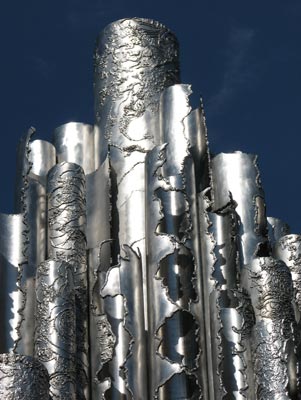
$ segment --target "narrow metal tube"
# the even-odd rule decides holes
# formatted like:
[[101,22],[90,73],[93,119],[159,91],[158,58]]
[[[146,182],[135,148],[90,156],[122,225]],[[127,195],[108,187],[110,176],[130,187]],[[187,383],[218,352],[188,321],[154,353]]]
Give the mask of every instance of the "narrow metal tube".
[[199,197],[200,231],[204,298],[205,306],[205,317],[209,386],[209,398],[213,400],[224,399],[255,399],[253,389],[252,377],[253,373],[250,361],[250,349],[246,339],[254,322],[254,315],[250,301],[239,286],[239,221],[236,211],[236,205],[231,197],[219,213],[211,212],[212,204],[209,198],[209,188],[201,193]]
[[255,259],[243,269],[241,279],[242,286],[250,295],[255,315],[255,323],[252,329],[251,338],[252,358],[255,380],[255,394],[257,399],[263,399],[267,400],[295,398],[296,388],[296,361],[294,345],[294,314],[292,305],[293,293],[293,286],[289,270],[283,262],[269,257],[261,257]]
[[82,397],[77,397],[76,364],[76,316],[75,295],[72,266],[64,261],[54,260],[48,260],[39,265],[37,272],[36,293],[37,306],[36,315],[35,344],[35,357],[47,368],[50,379],[50,395],[53,400],[73,399]]
[[73,267],[76,302],[76,316],[77,370],[77,396],[80,398],[88,398],[89,384],[88,349],[88,285],[86,251],[86,238],[85,234],[86,224],[86,194],[85,177],[83,169],[77,164],[63,162],[53,167],[50,171],[48,177],[48,257],[57,260],[63,260],[69,263]]
[[86,174],[89,174],[99,167],[95,165],[94,142],[94,131],[93,126],[87,124],[75,122],[69,122],[56,128],[53,135],[53,140],[56,150],[58,163],[65,162],[75,163],[81,166]]
[[22,317],[19,311],[24,303],[24,295],[20,289],[20,284],[19,279],[21,267],[24,257],[22,252],[23,242],[23,214],[0,214],[0,285],[1,313],[0,336],[0,353],[5,353],[12,352],[20,341],[20,333],[19,329],[22,322]]
[[32,357],[17,354],[13,354],[0,354],[0,395],[2,399],[23,400],[49,400],[49,377],[46,369],[42,364]]
[[[299,400],[301,393],[301,323],[301,235],[291,234],[280,237],[273,247],[273,255],[275,258],[284,262],[290,270],[293,284],[294,294],[294,299],[293,303],[295,314],[296,323],[295,330],[295,339],[297,363],[298,362],[295,394]],[[294,375],[297,371],[292,370]]]
[[101,284],[103,272],[100,265],[97,278],[92,289],[92,313],[91,317],[98,328],[95,338],[94,349],[92,356],[94,366],[93,370],[98,372],[92,378],[92,387],[94,398],[127,399],[144,399],[148,397],[146,357],[146,338],[144,326],[144,316],[141,262],[139,255],[130,247],[125,248],[126,257],[122,257],[117,265],[111,267],[106,273],[105,284]]
[[[148,268],[149,328],[150,393],[150,398],[166,399],[171,398],[175,399],[207,396],[206,359],[204,345],[201,339],[204,335],[202,294],[199,290],[199,284],[200,280],[197,252],[193,242],[192,222],[193,208],[188,199],[188,188],[185,184],[185,177],[190,182],[189,175],[184,175],[182,165],[178,175],[170,176],[164,175],[164,164],[167,159],[165,151],[167,146],[163,145],[154,148],[147,156],[146,170],[147,174],[146,190],[147,208],[147,246]],[[186,165],[189,164],[189,153],[187,155]],[[193,173],[192,167],[187,170]]]
[[268,229],[268,237],[272,248],[272,252],[274,251],[274,247],[277,241],[282,237],[290,234],[290,229],[289,225],[285,222],[277,218],[271,217],[267,217]]
[[264,194],[260,179],[256,156],[239,152],[227,154],[222,153],[212,158],[211,162],[212,168],[212,192],[214,204],[214,211],[220,210],[228,201],[230,192],[232,198],[237,204],[236,210],[240,220],[240,248],[242,266],[247,265],[255,256],[269,256]]

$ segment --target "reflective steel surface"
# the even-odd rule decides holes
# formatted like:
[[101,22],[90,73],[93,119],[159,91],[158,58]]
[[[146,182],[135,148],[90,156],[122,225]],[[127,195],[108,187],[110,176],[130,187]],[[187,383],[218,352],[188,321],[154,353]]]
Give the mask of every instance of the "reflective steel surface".
[[159,22],[141,18],[127,18],[109,24],[98,37],[94,57],[95,121],[91,124],[70,121],[55,129],[52,143],[39,139],[34,140],[35,129],[31,127],[21,139],[18,147],[14,214],[0,214],[0,354],[0,397],[9,400],[266,400],[301,400],[301,285],[301,235],[290,234],[288,225],[277,218],[266,217],[264,193],[256,156],[240,152],[215,154],[210,147],[203,104],[193,110],[190,104],[191,85],[180,83],[178,43],[174,34]]
[[0,395],[2,399],[13,400],[49,400],[49,377],[47,371],[43,365],[34,358],[27,356],[11,354],[7,353],[8,354],[0,354]]

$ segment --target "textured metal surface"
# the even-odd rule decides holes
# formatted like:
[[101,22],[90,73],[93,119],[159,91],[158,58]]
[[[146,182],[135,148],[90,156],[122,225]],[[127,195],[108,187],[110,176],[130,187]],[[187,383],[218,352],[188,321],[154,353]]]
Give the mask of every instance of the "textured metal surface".
[[200,225],[200,235],[202,255],[202,267],[204,286],[204,298],[207,352],[210,399],[254,399],[252,376],[253,372],[250,363],[250,347],[246,338],[254,322],[254,315],[250,301],[239,285],[239,221],[236,211],[236,204],[230,198],[221,212],[215,213],[210,211],[212,205],[208,196],[210,191],[207,189],[200,194],[199,199]]
[[273,256],[278,259],[284,262],[290,270],[293,284],[294,294],[294,299],[293,303],[295,314],[296,323],[295,330],[295,337],[294,335],[296,350],[296,354],[298,366],[297,371],[297,387],[296,391],[299,395],[295,398],[301,398],[301,235],[291,234],[280,237],[273,247]]
[[48,257],[57,260],[63,260],[71,264],[74,274],[74,281],[76,301],[76,333],[77,355],[77,397],[83,398],[88,396],[88,387],[89,383],[88,370],[88,285],[86,251],[86,239],[85,235],[86,223],[86,192],[85,177],[83,169],[77,164],[63,162],[53,167],[50,171],[48,177]]
[[[185,177],[189,183],[189,174],[185,175],[185,162],[187,167],[191,158],[188,153],[184,151],[184,157],[173,172],[178,174],[171,176],[164,175],[168,170],[167,151],[168,145],[162,145],[154,148],[147,156],[147,194],[147,239],[148,273],[149,313],[149,330],[150,398],[164,399],[199,398],[207,396],[206,357],[205,353],[202,294],[200,287],[199,267],[196,263],[198,259],[197,254],[198,250],[194,245],[192,227],[193,207],[188,196],[189,190],[189,185],[185,185]],[[186,170],[193,174],[193,167]],[[181,139],[178,145],[182,145]]]
[[[111,236],[114,240],[115,249],[114,254],[122,253],[122,246],[127,245],[141,252],[145,299],[144,298],[145,310],[147,309],[146,292],[145,223],[145,201],[144,194],[145,180],[144,165],[146,152],[150,150],[159,140],[157,129],[153,129],[149,121],[156,118],[159,108],[159,97],[163,89],[179,81],[179,70],[178,47],[177,39],[165,26],[152,20],[134,18],[120,20],[107,26],[98,39],[94,59],[94,83],[96,126],[95,149],[99,151],[100,163],[104,161],[108,153],[111,170],[112,231]],[[135,224],[130,223],[134,218]],[[156,120],[154,126],[158,125]]]
[[12,400],[49,400],[49,377],[47,371],[43,365],[35,359],[29,356],[18,355],[14,354],[0,354],[0,393],[1,399]]
[[[146,399],[147,395],[146,340],[144,325],[141,260],[139,256],[129,246],[124,249],[126,255],[117,265],[113,266],[107,271],[103,271],[103,266],[101,262],[92,289],[92,317],[98,329],[94,334],[94,340],[91,341],[92,345],[91,372],[96,371],[96,373],[92,378],[92,391],[94,398],[127,399]],[[105,283],[103,283],[102,273],[105,275]],[[99,260],[103,260],[102,253]],[[100,251],[104,251],[104,245]]]
[[51,399],[56,400],[82,398],[76,394],[76,320],[75,293],[73,279],[73,273],[71,265],[63,261],[48,260],[38,266],[37,272],[36,295],[37,304],[36,315],[35,346],[35,357],[47,368],[50,379],[50,393]]
[[293,287],[290,272],[284,263],[269,257],[260,257],[252,261],[242,272],[242,285],[250,295],[255,315],[255,324],[252,329],[251,338],[252,351],[255,379],[255,393],[256,399],[274,400],[275,399],[288,399],[295,398],[296,390],[296,363],[293,336],[293,330],[294,316],[292,304],[293,294]]
[[257,163],[257,156],[240,152],[234,153],[222,153],[212,158],[212,183],[214,206],[214,211],[222,209],[229,199],[229,191],[232,198],[237,204],[236,211],[240,220],[240,231],[241,261],[242,265],[246,265],[256,256],[268,256],[267,225],[265,211],[265,206],[264,193],[261,184],[260,175]]
[[268,235],[269,241],[273,250],[274,247],[277,241],[282,237],[291,233],[289,225],[285,222],[277,218],[271,217],[267,217],[268,229]]
[[11,352],[17,344],[20,338],[19,328],[22,322],[22,317],[19,311],[22,307],[24,303],[24,296],[20,289],[19,275],[20,269],[20,265],[24,259],[22,252],[22,247],[23,239],[22,235],[23,229],[23,218],[22,214],[0,214],[0,303],[1,316],[0,333],[0,352],[3,353]]
[[94,142],[94,133],[93,126],[87,124],[74,122],[70,122],[60,126],[55,129],[53,137],[53,141],[56,149],[58,163],[65,162],[75,163],[81,166],[86,174],[93,172],[98,166],[95,165]]

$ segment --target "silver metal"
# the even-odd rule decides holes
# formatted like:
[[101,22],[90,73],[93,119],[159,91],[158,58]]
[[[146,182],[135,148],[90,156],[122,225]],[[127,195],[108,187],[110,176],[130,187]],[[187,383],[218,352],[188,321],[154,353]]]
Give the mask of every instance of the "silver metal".
[[83,169],[78,164],[62,162],[53,167],[48,174],[48,257],[57,260],[63,260],[69,263],[73,267],[76,302],[76,327],[77,359],[77,396],[80,398],[88,397],[89,380],[88,359],[88,286],[86,250],[86,239],[85,235],[86,223],[86,192],[85,177]]
[[0,393],[1,399],[12,400],[49,400],[49,377],[47,371],[43,365],[35,359],[29,356],[7,353],[5,354],[0,354]]
[[242,266],[246,265],[256,256],[267,256],[269,253],[268,248],[267,229],[264,194],[260,179],[260,175],[257,163],[257,156],[240,152],[233,153],[222,153],[212,158],[211,162],[212,168],[212,191],[214,206],[214,211],[221,210],[227,202],[229,198],[229,192],[231,193],[231,197],[237,204],[236,210],[240,220],[241,261]]
[[268,229],[268,235],[269,241],[273,250],[274,247],[277,241],[282,237],[291,233],[289,225],[285,222],[277,218],[271,217],[267,217]]
[[255,324],[252,329],[251,338],[252,356],[255,378],[255,391],[256,399],[289,399],[294,398],[296,391],[296,366],[293,325],[294,321],[294,314],[292,305],[293,293],[293,287],[290,272],[284,263],[269,257],[261,257],[254,260],[242,270],[242,286],[248,293],[251,299],[255,315]]
[[[185,162],[187,167],[191,158],[188,153],[184,154],[183,164],[177,163],[178,169],[171,170],[179,175],[167,176],[163,174],[170,169],[166,158],[168,145],[162,145],[154,148],[147,156],[146,170],[147,174],[146,191],[147,207],[147,246],[148,268],[149,326],[150,398],[157,399],[171,398],[175,399],[186,398],[198,398],[207,396],[206,357],[205,351],[202,294],[199,284],[201,282],[199,272],[197,249],[194,245],[192,227],[193,205],[188,195],[189,191],[189,178],[193,176],[193,168],[186,168],[192,176],[184,174]],[[180,147],[183,142],[179,141]]]
[[81,166],[86,174],[92,173],[98,166],[95,165],[94,143],[94,133],[93,126],[87,124],[74,122],[70,122],[56,128],[54,132],[53,139],[57,154],[58,163],[67,162],[75,163]]
[[38,181],[44,186],[46,186],[47,175],[49,171],[56,163],[56,154],[55,147],[49,142],[42,140],[35,140],[29,143],[30,149],[28,156],[31,167],[29,173],[30,177]]
[[0,305],[1,315],[0,334],[0,353],[7,353],[14,350],[20,340],[20,326],[22,322],[22,317],[19,311],[23,306],[24,302],[24,296],[20,289],[19,274],[20,276],[20,266],[25,258],[22,253],[23,235],[22,237],[23,227],[23,214],[0,214]]
[[36,295],[37,304],[36,313],[35,348],[35,357],[47,368],[50,379],[50,395],[52,400],[78,399],[83,398],[77,392],[77,387],[76,374],[77,370],[76,355],[77,348],[76,337],[76,316],[75,293],[72,266],[64,261],[58,260],[48,260],[38,266],[37,272]]
[[147,399],[147,374],[148,370],[146,364],[146,338],[144,326],[144,319],[141,262],[140,257],[129,246],[124,249],[126,258],[120,258],[120,262],[106,271],[106,281],[102,286],[102,265],[100,264],[92,291],[92,317],[98,329],[92,342],[92,371],[98,371],[92,378],[92,387],[94,398],[127,399]]
[[[145,239],[145,174],[144,169],[145,155],[154,145],[159,143],[158,132],[154,127],[157,123],[156,118],[159,108],[159,98],[163,89],[179,81],[178,41],[170,30],[160,23],[148,19],[134,18],[120,20],[107,26],[98,38],[94,59],[94,83],[96,123],[95,150],[99,151],[100,163],[104,161],[108,154],[111,171],[111,201],[112,207],[111,236],[114,240],[114,255],[122,254],[122,246],[127,245],[140,252],[142,261],[144,289],[144,306],[147,311]],[[144,322],[147,326],[147,314]],[[135,224],[128,222],[135,220]],[[150,120],[154,121],[148,126]]]
[[203,274],[206,336],[209,385],[209,399],[254,399],[253,371],[250,362],[250,346],[246,339],[254,322],[254,315],[250,301],[240,288],[239,281],[239,220],[237,215],[235,202],[230,198],[220,212],[216,213],[210,211],[212,204],[209,198],[209,187],[199,195],[200,228],[200,236],[202,255],[202,270]]

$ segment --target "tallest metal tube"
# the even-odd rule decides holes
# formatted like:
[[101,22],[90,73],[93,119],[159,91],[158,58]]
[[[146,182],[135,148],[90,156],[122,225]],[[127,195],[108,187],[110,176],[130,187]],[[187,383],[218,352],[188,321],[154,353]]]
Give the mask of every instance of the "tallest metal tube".
[[178,44],[177,39],[170,30],[160,23],[148,19],[134,18],[120,20],[107,26],[98,38],[94,59],[94,81],[96,124],[95,141],[96,153],[102,163],[108,155],[111,169],[111,198],[112,204],[111,227],[111,235],[114,245],[115,263],[119,262],[116,256],[121,253],[122,246],[126,245],[141,253],[143,276],[145,323],[147,323],[146,306],[146,267],[145,244],[145,156],[155,145],[160,143],[159,122],[158,116],[160,94],[167,87],[179,82],[179,67]]

